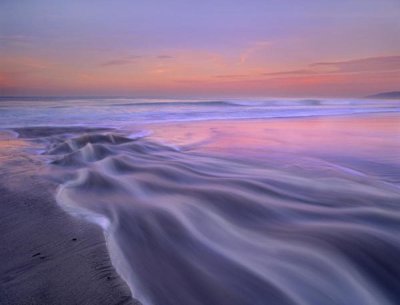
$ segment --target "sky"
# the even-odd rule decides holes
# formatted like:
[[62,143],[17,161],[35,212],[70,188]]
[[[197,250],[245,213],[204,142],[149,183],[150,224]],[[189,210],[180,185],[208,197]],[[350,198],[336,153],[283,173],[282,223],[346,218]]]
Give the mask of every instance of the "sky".
[[358,97],[380,92],[400,90],[400,0],[196,0],[68,0],[0,0],[0,96],[36,95],[43,96],[122,96],[145,97],[286,97]]

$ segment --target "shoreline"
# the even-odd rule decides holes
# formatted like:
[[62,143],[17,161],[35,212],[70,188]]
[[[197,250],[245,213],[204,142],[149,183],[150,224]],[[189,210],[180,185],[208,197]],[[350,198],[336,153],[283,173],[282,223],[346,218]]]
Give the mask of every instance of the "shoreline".
[[282,120],[295,120],[332,119],[341,119],[380,117],[387,117],[398,116],[400,112],[394,111],[387,111],[385,112],[372,112],[358,113],[319,115],[289,116],[263,117],[233,118],[217,118],[201,119],[173,120],[151,121],[141,121],[124,125],[117,125],[113,126],[105,125],[91,125],[77,124],[49,125],[13,126],[0,127],[0,131],[6,131],[15,132],[16,129],[28,129],[32,128],[45,130],[50,128],[61,129],[65,128],[78,131],[81,130],[101,130],[105,131],[120,130],[124,130],[129,127],[155,126],[159,125],[180,124],[186,124],[197,123],[233,121],[237,122],[244,121],[263,121],[270,122]]
[[[107,248],[105,237],[101,228],[89,222],[71,216],[60,207],[55,199],[57,185],[40,176],[39,172],[45,165],[20,149],[12,149],[17,143],[7,143],[2,146],[1,156],[0,199],[0,212],[2,216],[0,226],[2,233],[0,237],[0,258],[3,263],[0,268],[0,303],[5,305],[44,304],[108,304],[140,305],[138,301],[134,300],[126,283],[122,280],[112,264]],[[19,139],[9,141],[24,142]]]

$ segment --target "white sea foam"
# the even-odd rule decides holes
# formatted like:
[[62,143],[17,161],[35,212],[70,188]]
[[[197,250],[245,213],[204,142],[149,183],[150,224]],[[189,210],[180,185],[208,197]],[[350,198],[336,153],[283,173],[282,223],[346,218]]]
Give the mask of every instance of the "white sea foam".
[[136,124],[154,122],[194,121],[209,120],[244,119],[277,118],[363,114],[400,112],[400,100],[350,99],[233,99],[211,100],[168,100],[120,99],[76,99],[58,98],[42,100],[38,99],[11,99],[1,98],[0,103],[0,128],[12,128],[28,126],[81,126],[83,122],[90,126],[102,126],[119,128]]
[[309,175],[296,174],[258,164],[230,160],[178,151],[142,138],[131,139],[108,133],[85,135],[53,144],[48,153],[58,158],[54,161],[55,174],[70,177],[59,189],[57,200],[68,212],[98,224],[105,230],[112,259],[117,270],[129,285],[134,295],[145,304],[303,304],[345,304],[392,305],[399,295],[393,289],[400,271],[397,267],[397,258],[400,254],[400,215],[398,209],[400,193],[396,188],[377,182],[374,178],[340,166],[333,166],[341,175],[315,179]]

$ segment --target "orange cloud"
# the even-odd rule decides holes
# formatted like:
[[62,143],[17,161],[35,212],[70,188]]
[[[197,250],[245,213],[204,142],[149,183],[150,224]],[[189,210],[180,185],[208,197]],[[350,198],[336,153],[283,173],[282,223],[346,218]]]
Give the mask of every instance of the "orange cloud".
[[43,59],[39,57],[22,57],[14,56],[2,57],[0,61],[1,72],[0,85],[3,94],[18,94],[18,92],[33,92],[61,94],[101,94],[128,95],[132,94],[153,95],[201,95],[294,96],[362,96],[379,91],[396,90],[400,80],[400,56],[375,57],[343,61],[313,63],[299,69],[264,72],[266,64],[254,61],[238,64],[236,59],[212,52],[176,50],[168,60],[163,60],[165,55],[157,55],[142,57],[116,57],[107,61],[98,56],[83,58],[73,58],[74,62],[70,62],[53,59]]

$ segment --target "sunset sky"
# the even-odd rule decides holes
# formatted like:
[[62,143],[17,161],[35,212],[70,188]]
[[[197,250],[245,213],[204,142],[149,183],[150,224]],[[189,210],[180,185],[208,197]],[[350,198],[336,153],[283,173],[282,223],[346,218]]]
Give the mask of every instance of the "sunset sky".
[[127,0],[69,1],[47,0],[0,0],[0,95],[94,95],[148,97],[278,96],[358,97],[378,92],[400,90],[400,0],[205,0],[201,1],[181,0],[149,0],[143,1]]

